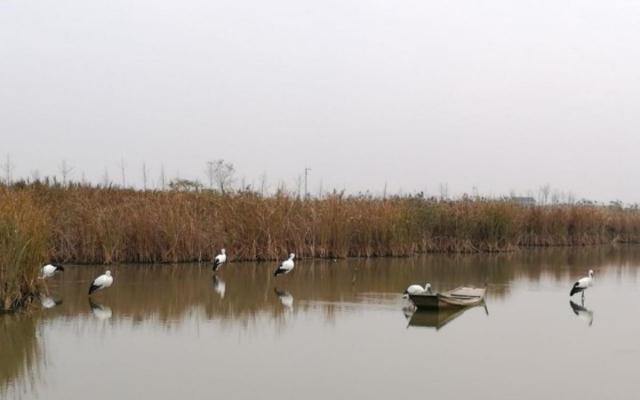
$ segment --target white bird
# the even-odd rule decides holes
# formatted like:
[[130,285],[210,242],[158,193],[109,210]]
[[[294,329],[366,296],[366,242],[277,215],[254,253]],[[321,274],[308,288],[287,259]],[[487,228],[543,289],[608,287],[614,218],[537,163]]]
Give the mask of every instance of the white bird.
[[274,288],[274,291],[283,306],[287,309],[291,310],[293,307],[294,298],[293,297],[288,291],[281,290],[277,288]]
[[277,276],[282,274],[286,274],[292,271],[295,265],[293,260],[296,254],[292,253],[291,252],[288,259],[282,262],[274,272],[274,276]]
[[226,250],[224,248],[222,249],[221,250],[221,254],[219,254],[214,258],[213,263],[213,272],[217,271],[220,266],[225,263],[227,258],[226,254]]
[[102,320],[106,320],[111,318],[112,316],[112,311],[110,307],[101,305],[102,304],[95,303],[90,300],[89,302],[91,307],[92,313],[97,319]]
[[430,283],[426,282],[424,287],[421,286],[417,284],[410,285],[404,292],[404,296],[402,296],[406,298],[410,295],[429,294],[433,293],[432,292]]
[[111,275],[111,271],[107,270],[105,274],[101,275],[95,279],[89,289],[89,295],[98,290],[101,290],[110,287],[113,283],[113,278]]
[[215,274],[213,277],[213,282],[214,290],[220,297],[222,299],[224,298],[226,289],[226,285],[224,281],[216,276]]
[[43,279],[49,278],[55,275],[56,272],[60,272],[64,271],[64,267],[58,264],[47,264],[41,268],[42,276]]
[[584,297],[584,292],[585,290],[593,285],[593,277],[594,271],[589,269],[588,276],[584,277],[575,282],[570,292],[570,296],[572,296],[577,293],[582,292],[582,296]]

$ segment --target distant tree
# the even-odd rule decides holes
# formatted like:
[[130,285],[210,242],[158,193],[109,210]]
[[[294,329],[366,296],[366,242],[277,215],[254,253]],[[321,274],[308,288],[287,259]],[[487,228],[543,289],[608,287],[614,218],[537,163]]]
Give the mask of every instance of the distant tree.
[[125,188],[126,186],[126,167],[125,163],[124,158],[121,158],[120,166],[122,183],[122,188]]
[[110,183],[110,179],[107,167],[105,167],[102,179],[102,183],[103,187],[109,187],[111,182]]
[[146,167],[146,162],[143,162],[142,167],[143,188],[145,190],[147,190],[147,186],[149,170],[147,166]]
[[160,185],[162,190],[165,190],[166,188],[166,180],[165,169],[163,164],[161,164],[160,173]]
[[203,185],[196,180],[192,180],[176,178],[169,183],[170,190],[183,191],[198,191],[202,189]]
[[4,181],[5,184],[10,185],[12,181],[12,174],[14,167],[9,153],[7,153],[5,162],[1,165],[5,176]]
[[449,194],[447,193],[449,192],[447,183],[440,183],[439,188],[441,201],[442,200],[448,199]]
[[37,169],[35,169],[31,171],[31,178],[33,182],[39,182],[41,178],[41,175],[39,170]]
[[235,179],[235,168],[233,164],[229,162],[225,162],[223,159],[219,159],[212,162],[213,164],[213,180],[216,184],[218,189],[224,194],[228,190],[230,189]]
[[63,159],[60,165],[59,170],[62,177],[62,185],[65,186],[67,185],[67,180],[70,176],[74,169],[74,167],[69,165],[65,159]]
[[543,205],[548,203],[548,199],[551,192],[551,188],[549,184],[546,184],[539,188],[540,197],[540,201]]

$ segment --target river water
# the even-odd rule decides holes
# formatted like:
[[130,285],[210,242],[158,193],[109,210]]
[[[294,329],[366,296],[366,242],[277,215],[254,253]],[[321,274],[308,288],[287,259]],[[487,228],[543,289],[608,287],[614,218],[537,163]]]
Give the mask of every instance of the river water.
[[[104,266],[66,266],[65,272],[48,281],[49,296],[42,301],[49,307],[15,315],[0,315],[0,398],[57,400],[94,399],[335,399],[424,397],[450,399],[469,397],[477,399],[638,399],[637,361],[640,356],[640,247],[597,248],[530,250],[510,254],[342,260],[334,261],[298,260],[293,273],[275,279],[271,274],[275,263],[226,263],[214,278],[209,265],[111,265],[115,286],[88,299],[87,290],[92,279],[104,271]],[[409,284],[430,281],[434,290],[446,290],[462,285],[488,286],[487,304],[455,313],[412,313],[400,294]],[[570,304],[569,291],[574,280],[585,275],[590,268],[595,270],[595,285],[587,291],[583,304],[578,294]]]

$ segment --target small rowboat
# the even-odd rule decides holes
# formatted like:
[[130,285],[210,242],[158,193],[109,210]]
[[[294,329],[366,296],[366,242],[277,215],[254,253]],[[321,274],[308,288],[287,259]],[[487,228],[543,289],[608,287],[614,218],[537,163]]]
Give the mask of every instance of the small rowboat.
[[409,298],[418,309],[437,309],[451,307],[467,307],[480,304],[484,299],[486,291],[486,288],[459,287],[452,290],[440,293],[409,294]]

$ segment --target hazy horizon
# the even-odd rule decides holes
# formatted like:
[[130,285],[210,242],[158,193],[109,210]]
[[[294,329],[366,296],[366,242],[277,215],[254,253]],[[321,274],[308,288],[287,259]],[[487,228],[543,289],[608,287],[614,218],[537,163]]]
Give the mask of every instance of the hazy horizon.
[[617,1],[606,3],[571,1],[476,2],[354,1],[341,2],[251,1],[32,1],[0,0],[0,165],[9,154],[15,167],[13,178],[28,177],[37,169],[41,176],[59,175],[63,159],[74,168],[72,179],[101,183],[106,168],[113,182],[120,183],[120,162],[125,161],[127,182],[141,186],[143,161],[150,169],[150,181],[157,182],[163,164],[167,176],[205,181],[205,162],[222,158],[237,166],[237,180],[258,186],[264,173],[272,188],[283,182],[292,189],[309,166],[309,191],[340,189],[381,193],[386,184],[388,192],[440,194],[440,183],[446,183],[451,196],[463,193],[535,195],[545,183],[578,199],[640,201],[640,192],[633,187],[640,177],[640,163],[635,154],[640,142],[636,129],[640,120],[640,47],[640,4]]

